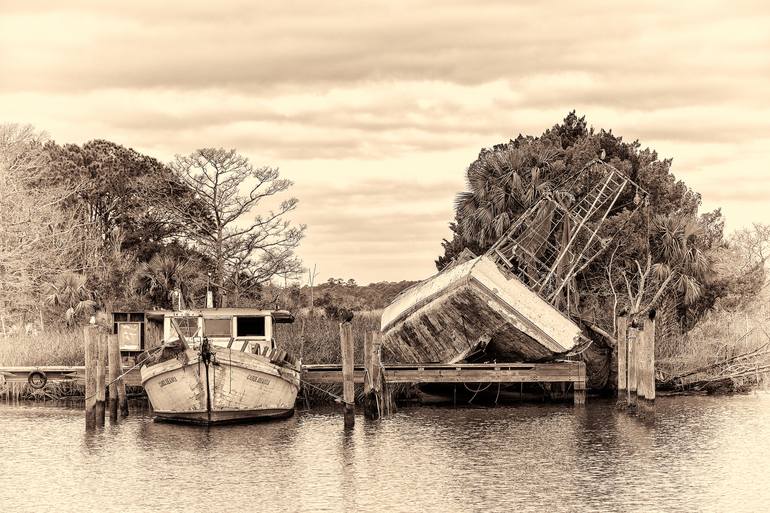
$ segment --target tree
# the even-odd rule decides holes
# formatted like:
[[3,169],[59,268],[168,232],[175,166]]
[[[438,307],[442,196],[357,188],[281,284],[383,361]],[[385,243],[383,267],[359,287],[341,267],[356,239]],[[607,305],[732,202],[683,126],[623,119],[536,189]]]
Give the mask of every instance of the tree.
[[58,277],[55,283],[51,285],[49,293],[46,300],[49,304],[64,310],[64,318],[68,326],[74,325],[77,319],[94,312],[96,307],[96,303],[93,299],[93,294],[86,286],[87,279],[85,275],[69,272],[65,272]]
[[[614,241],[581,271],[568,286],[575,292],[569,303],[570,314],[593,331],[602,335],[600,342],[613,345],[615,313],[621,310],[637,315],[652,307],[671,309],[679,330],[686,330],[730,288],[708,269],[724,245],[723,232],[724,220],[719,210],[699,215],[700,195],[672,176],[670,159],[660,159],[654,150],[642,149],[638,141],[628,143],[611,131],[589,128],[584,118],[571,112],[563,121],[537,137],[520,135],[506,143],[482,150],[467,171],[468,190],[457,195],[454,221],[450,225],[454,237],[443,242],[444,253],[435,261],[439,270],[449,264],[466,249],[482,255],[531,206],[546,194],[560,202],[559,196],[581,198],[597,179],[589,173],[578,173],[587,163],[600,156],[646,191],[646,207],[630,208],[639,201],[632,190],[623,194],[599,229],[599,238]],[[599,228],[592,220],[588,228]]]
[[175,180],[172,171],[156,159],[107,140],[93,140],[82,145],[68,144],[60,146],[50,141],[44,146],[50,161],[50,170],[36,179],[40,186],[58,182],[68,189],[77,192],[69,196],[62,206],[78,216],[82,222],[89,222],[105,245],[109,244],[120,233],[121,251],[132,251],[140,261],[147,261],[166,244],[182,233],[170,210],[164,207],[157,197],[159,191],[173,194],[182,207],[194,210],[196,206],[191,191]]
[[140,263],[136,269],[133,278],[133,287],[136,292],[145,296],[151,304],[165,308],[172,308],[172,293],[177,290],[181,294],[185,304],[194,305],[194,300],[192,292],[194,282],[198,277],[195,269],[189,260],[183,260],[168,254],[155,254],[149,262]]
[[187,236],[201,253],[212,262],[212,281],[216,305],[221,306],[223,294],[229,296],[235,304],[260,285],[278,276],[293,276],[301,271],[301,265],[294,252],[304,234],[305,226],[292,226],[287,215],[297,207],[298,199],[292,198],[281,201],[275,210],[247,217],[265,201],[288,190],[293,183],[280,177],[278,169],[269,167],[256,167],[234,150],[202,148],[186,156],[178,156],[170,166],[176,179],[192,191],[192,197],[198,203],[199,211],[192,212],[176,197],[172,188],[165,190],[164,204],[174,211]]
[[744,256],[744,260],[743,265],[744,269],[749,270],[755,267],[764,267],[770,255],[770,225],[762,223],[753,223],[751,227],[738,230],[734,233],[730,239],[729,244]]
[[43,148],[46,136],[27,125],[0,125],[0,181],[3,185],[3,193],[0,197],[0,315],[16,312],[24,313],[41,307],[43,296],[48,292],[46,284],[64,272],[78,270],[80,252],[89,250],[95,244],[88,234],[87,225],[59,208],[79,189],[69,189],[55,182],[42,187],[38,183],[39,177],[49,171],[50,160]]

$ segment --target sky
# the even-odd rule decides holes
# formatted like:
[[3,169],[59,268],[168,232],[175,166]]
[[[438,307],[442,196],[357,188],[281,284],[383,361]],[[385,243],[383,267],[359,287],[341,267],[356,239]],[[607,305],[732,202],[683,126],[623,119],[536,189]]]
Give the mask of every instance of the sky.
[[770,2],[654,2],[585,1],[567,2],[277,1],[156,2],[0,0],[0,122],[30,123],[60,143],[107,139],[166,161],[200,147],[236,148],[256,165],[274,166],[295,183],[290,192],[301,201],[292,219],[309,227],[298,253],[308,267],[318,266],[318,282],[330,277],[353,278],[360,283],[424,278],[432,273],[452,216],[454,195],[464,189],[464,172],[481,150],[523,134],[539,135],[574,109],[592,125],[640,142],[673,161],[673,173],[703,195],[703,209],[723,208],[728,231],[770,220]]

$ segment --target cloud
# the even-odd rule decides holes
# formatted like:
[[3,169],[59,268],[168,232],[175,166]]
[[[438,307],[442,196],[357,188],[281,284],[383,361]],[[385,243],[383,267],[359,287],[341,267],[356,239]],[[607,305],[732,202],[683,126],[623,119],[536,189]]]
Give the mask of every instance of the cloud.
[[770,5],[765,2],[658,1],[619,5],[607,0],[579,2],[308,2],[255,2],[235,0],[208,2],[4,0],[0,20],[0,109],[4,121],[31,122],[61,142],[82,142],[95,138],[107,138],[164,159],[205,146],[235,147],[257,163],[278,166],[297,183],[293,192],[302,200],[295,219],[310,226],[302,253],[332,273],[366,280],[412,278],[429,273],[452,216],[452,198],[463,186],[463,172],[480,150],[523,134],[537,135],[575,108],[594,125],[656,149],[662,157],[674,157],[674,172],[701,193],[709,208],[724,203],[729,223],[744,223],[757,217],[760,200],[770,187],[765,180],[770,140]]
[[625,79],[630,83],[640,74],[672,72],[683,78],[696,71],[703,80],[722,75],[739,79],[756,74],[757,59],[767,69],[768,62],[762,49],[770,12],[766,6],[734,3],[727,9],[698,2],[669,6],[665,2],[624,6],[622,11],[609,1],[554,5],[548,2],[527,4],[501,2],[486,4],[451,2],[356,2],[331,1],[321,4],[309,2],[182,4],[139,2],[110,4],[86,2],[55,3],[46,11],[17,2],[6,9],[0,32],[0,48],[14,48],[8,53],[2,88],[65,91],[81,91],[109,88],[184,88],[221,87],[259,94],[277,87],[315,85],[320,89],[362,81],[437,80],[468,85],[576,71]]

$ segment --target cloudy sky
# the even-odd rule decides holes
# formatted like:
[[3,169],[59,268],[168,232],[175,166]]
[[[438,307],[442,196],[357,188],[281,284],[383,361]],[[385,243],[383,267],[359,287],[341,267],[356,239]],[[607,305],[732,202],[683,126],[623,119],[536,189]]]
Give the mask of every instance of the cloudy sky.
[[81,143],[94,138],[106,138],[165,160],[204,146],[235,147],[258,164],[278,166],[295,184],[293,192],[301,201],[294,220],[309,225],[300,253],[307,265],[318,264],[320,278],[352,277],[362,282],[421,278],[430,274],[451,217],[453,195],[464,187],[463,172],[481,149],[523,133],[538,134],[576,108],[593,125],[641,142],[674,159],[674,173],[704,195],[704,209],[723,207],[731,230],[757,221],[770,222],[770,5],[766,2],[617,2],[483,2],[247,1],[165,2],[134,0],[129,2],[0,0],[0,121],[32,123],[58,141]]

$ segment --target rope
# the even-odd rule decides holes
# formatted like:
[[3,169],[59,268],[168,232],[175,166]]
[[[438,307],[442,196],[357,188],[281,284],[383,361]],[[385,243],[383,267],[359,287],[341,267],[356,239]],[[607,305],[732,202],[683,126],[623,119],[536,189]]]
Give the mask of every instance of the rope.
[[470,392],[474,392],[473,396],[469,399],[468,404],[471,404],[472,402],[475,398],[477,394],[486,390],[493,384],[491,382],[486,385],[486,386],[482,388],[480,387],[476,390],[475,391],[469,388],[466,383],[463,383],[463,386]]
[[[106,384],[104,388],[106,389],[112,384],[118,381],[139,366],[145,363],[146,359],[136,364],[132,367],[120,375],[112,381]],[[162,345],[148,352],[150,355],[158,350],[163,349],[164,345]],[[96,396],[98,392],[85,397],[84,396],[84,400],[87,400]]]
[[343,398],[311,383],[304,380],[300,379],[300,382],[305,385],[307,385],[318,390],[319,391],[328,395],[334,399],[336,403],[337,402],[344,404],[355,404],[353,403],[346,403]]

